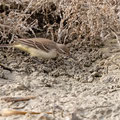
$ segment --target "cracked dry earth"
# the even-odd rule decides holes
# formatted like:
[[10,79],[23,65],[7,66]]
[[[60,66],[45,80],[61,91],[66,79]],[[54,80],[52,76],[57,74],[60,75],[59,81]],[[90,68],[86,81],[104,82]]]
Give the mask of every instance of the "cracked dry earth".
[[[24,54],[22,55],[18,52],[14,53],[17,55],[10,55],[9,52],[4,52],[5,50],[0,51],[1,56],[0,61],[8,67],[15,70],[11,73],[10,71],[0,68],[0,97],[7,96],[36,96],[36,98],[28,101],[23,102],[23,101],[19,102],[11,103],[0,100],[0,110],[6,108],[15,109],[23,111],[29,111],[44,112],[43,114],[37,115],[25,114],[27,115],[16,115],[5,117],[0,115],[0,120],[45,120],[54,120],[52,119],[59,120],[120,120],[120,65],[119,67],[120,60],[120,56],[119,47],[116,40],[108,40],[103,47],[99,48],[95,48],[89,49],[84,47],[80,47],[78,43],[73,45],[71,48],[71,52],[75,58],[75,60],[70,59],[61,57],[57,59],[48,61],[41,60],[35,59],[37,58],[29,59],[28,55]],[[54,114],[50,115],[45,114],[45,112],[53,112],[54,110]]]

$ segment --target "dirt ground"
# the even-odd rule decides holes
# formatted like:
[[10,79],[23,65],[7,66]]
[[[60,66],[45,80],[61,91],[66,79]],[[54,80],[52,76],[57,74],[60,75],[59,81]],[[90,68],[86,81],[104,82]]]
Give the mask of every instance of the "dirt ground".
[[[16,51],[17,57],[14,55],[9,56],[9,58],[5,57],[6,54],[10,54],[1,51],[1,56],[0,60],[8,67],[14,69],[13,73],[9,71],[1,68],[0,77],[0,97],[9,96],[36,96],[36,98],[28,101],[14,102],[16,103],[6,102],[0,99],[0,110],[7,108],[20,110],[23,111],[29,111],[44,112],[44,114],[36,115],[32,115],[28,114],[24,115],[16,115],[5,117],[0,117],[0,120],[42,120],[43,116],[45,116],[47,120],[53,120],[51,119],[60,120],[120,120],[120,79],[119,58],[120,54],[119,51],[119,47],[116,40],[109,40],[109,42],[106,42],[104,46],[100,48],[93,48],[92,50],[88,50],[84,48],[78,48],[79,44],[74,45],[74,47],[71,46],[71,54],[74,56],[75,60],[60,56],[58,59],[46,61],[44,60],[39,60],[35,58],[29,59],[29,56],[25,54],[20,56]],[[45,114],[45,112],[54,112],[54,114],[50,115]]]

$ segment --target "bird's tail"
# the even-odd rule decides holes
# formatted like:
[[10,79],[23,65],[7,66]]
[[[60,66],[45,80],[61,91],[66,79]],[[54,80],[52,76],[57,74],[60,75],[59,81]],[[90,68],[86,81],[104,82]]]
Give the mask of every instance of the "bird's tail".
[[7,47],[13,47],[13,44],[0,44],[0,48]]

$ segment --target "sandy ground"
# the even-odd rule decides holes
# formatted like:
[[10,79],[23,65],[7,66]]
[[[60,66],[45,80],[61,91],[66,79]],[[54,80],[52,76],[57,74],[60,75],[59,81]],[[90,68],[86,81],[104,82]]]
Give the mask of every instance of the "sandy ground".
[[[99,48],[92,48],[91,50],[84,47],[82,48],[77,44],[71,47],[71,52],[76,59],[74,60],[67,58],[60,57],[55,60],[46,61],[42,60],[38,60],[35,58],[28,60],[29,56],[23,55],[22,56],[17,54],[17,57],[13,56],[5,57],[5,55],[10,53],[5,53],[1,50],[1,56],[0,60],[6,65],[10,68],[15,69],[12,73],[8,70],[0,69],[0,97],[7,96],[36,96],[36,98],[28,101],[22,102],[24,101],[12,103],[6,102],[2,100],[0,102],[0,110],[7,108],[28,111],[44,112],[44,114],[36,115],[32,115],[28,114],[24,115],[16,115],[5,117],[0,117],[0,120],[42,120],[42,116],[46,116],[46,120],[54,120],[52,119],[59,120],[119,120],[120,118],[120,74],[120,69],[119,65],[120,61],[119,57],[120,55],[119,51],[119,47],[115,40],[108,41],[103,47]],[[54,112],[54,114],[50,115],[45,114],[45,112]]]

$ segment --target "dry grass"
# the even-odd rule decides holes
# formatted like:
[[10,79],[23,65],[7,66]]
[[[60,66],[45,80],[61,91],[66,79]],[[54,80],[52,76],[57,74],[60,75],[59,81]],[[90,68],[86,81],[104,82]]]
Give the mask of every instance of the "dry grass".
[[13,42],[13,40],[17,38],[30,37],[47,37],[53,40],[64,43],[70,43],[76,39],[79,40],[82,44],[86,44],[87,46],[92,45],[101,45],[101,43],[109,37],[116,37],[119,44],[120,14],[120,7],[119,9],[120,1],[118,0],[66,0],[29,0],[16,0],[18,1],[12,0],[3,0],[0,4],[0,43],[4,43]]
[[[66,29],[67,33],[67,38],[73,40],[73,37],[76,35],[79,40],[84,39],[83,42],[87,42],[90,41],[88,44],[96,45],[100,43],[104,40],[109,37],[112,37],[113,35],[111,31],[114,31],[117,35],[119,34],[120,22],[120,12],[119,7],[120,1],[118,0],[113,0],[115,1],[109,0],[110,1],[104,0],[88,0],[90,1],[84,0],[80,0],[82,1],[76,0],[71,0],[71,1],[67,3],[63,2],[66,0],[62,0],[62,1],[60,4],[61,9],[64,11],[63,17],[64,23],[66,20],[66,24],[64,25],[63,29]],[[61,33],[62,29],[59,28],[59,34]],[[61,34],[60,36],[62,36]]]

